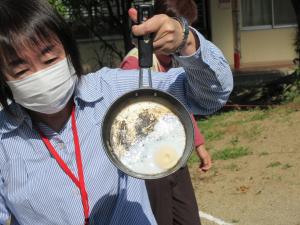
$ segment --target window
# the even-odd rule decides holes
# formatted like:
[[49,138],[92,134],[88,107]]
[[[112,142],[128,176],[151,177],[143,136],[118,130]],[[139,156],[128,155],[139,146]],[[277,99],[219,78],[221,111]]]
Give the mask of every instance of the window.
[[242,29],[255,29],[272,28],[292,26],[296,26],[296,15],[290,0],[241,0],[242,24]]
[[297,24],[296,19],[296,15],[291,2],[290,0],[273,0],[274,8],[274,24],[277,26],[292,25],[290,24],[295,25]]

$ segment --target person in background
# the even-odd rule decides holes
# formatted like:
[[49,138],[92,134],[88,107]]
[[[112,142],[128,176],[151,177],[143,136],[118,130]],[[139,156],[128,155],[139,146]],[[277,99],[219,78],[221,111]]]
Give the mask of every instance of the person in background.
[[[167,177],[155,180],[146,180],[146,185],[152,209],[155,217],[159,225],[171,224],[190,225],[200,225],[199,212],[193,188],[190,177],[189,171],[187,165],[173,174]],[[166,14],[171,17],[184,17],[190,25],[197,20],[197,4],[192,0],[156,0],[154,6],[154,14]],[[205,148],[205,143],[203,135],[201,134],[193,115],[192,119],[194,126],[194,132],[196,152],[201,162],[199,168],[200,171],[208,171],[212,165],[211,157]],[[151,69],[154,71],[165,72],[171,68],[178,67],[178,64],[172,55],[157,54],[153,54],[153,65]],[[139,69],[138,56],[138,48],[133,48],[123,60],[120,67],[123,69]]]
[[[109,160],[103,147],[102,133],[102,122],[106,112],[115,100],[138,85],[138,70],[127,71],[119,69],[104,68],[92,73],[83,75],[78,49],[67,24],[51,6],[47,0],[0,0],[0,101],[3,108],[0,112],[0,224],[4,224],[11,216],[13,225],[156,225],[157,223],[152,212],[144,181],[129,176],[116,168]],[[165,15],[156,15],[142,24],[133,26],[131,31],[137,36],[155,34],[154,48],[161,54],[170,54],[178,51],[177,61],[183,67],[169,71],[163,76],[158,73],[153,73],[153,86],[174,95],[193,112],[199,114],[210,114],[222,107],[228,99],[233,87],[233,81],[229,66],[222,53],[199,33],[191,28],[186,29],[177,20]],[[137,13],[135,9],[131,9],[129,13],[132,20],[136,21]],[[182,41],[183,30],[189,31],[186,41]]]

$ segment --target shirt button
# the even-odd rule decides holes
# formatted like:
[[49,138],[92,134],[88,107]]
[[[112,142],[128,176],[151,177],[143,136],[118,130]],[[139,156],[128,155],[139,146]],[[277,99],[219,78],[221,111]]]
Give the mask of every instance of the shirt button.
[[64,150],[66,147],[64,143],[62,142],[59,143],[59,148],[62,150]]

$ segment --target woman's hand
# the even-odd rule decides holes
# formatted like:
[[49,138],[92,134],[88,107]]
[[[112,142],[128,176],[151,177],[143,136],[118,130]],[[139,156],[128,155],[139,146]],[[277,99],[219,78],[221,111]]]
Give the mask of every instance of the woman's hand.
[[[183,30],[182,26],[180,22],[164,14],[159,14],[161,15],[156,15],[139,25],[133,25],[132,30],[133,34],[137,36],[143,36],[151,33],[155,33],[153,45],[155,53],[160,54],[169,55],[175,52],[182,42],[184,34],[183,35]],[[189,32],[189,36],[185,47],[181,50],[180,55],[192,55],[198,48],[198,38],[195,38],[193,32]],[[129,15],[132,20],[135,21],[137,20],[137,13],[136,9],[132,8],[129,11]]]
[[196,148],[197,154],[201,162],[201,163],[199,167],[200,172],[207,172],[212,166],[212,162],[211,158],[209,154],[205,148],[205,145],[201,145]]

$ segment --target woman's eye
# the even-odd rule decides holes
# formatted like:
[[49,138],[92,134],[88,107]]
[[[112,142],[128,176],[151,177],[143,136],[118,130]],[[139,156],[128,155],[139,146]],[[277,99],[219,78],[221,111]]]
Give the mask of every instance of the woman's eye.
[[19,77],[23,75],[27,72],[29,71],[29,69],[25,69],[20,71],[16,73],[15,72],[15,77]]
[[50,64],[56,61],[57,59],[57,57],[50,59],[44,62],[46,64]]

